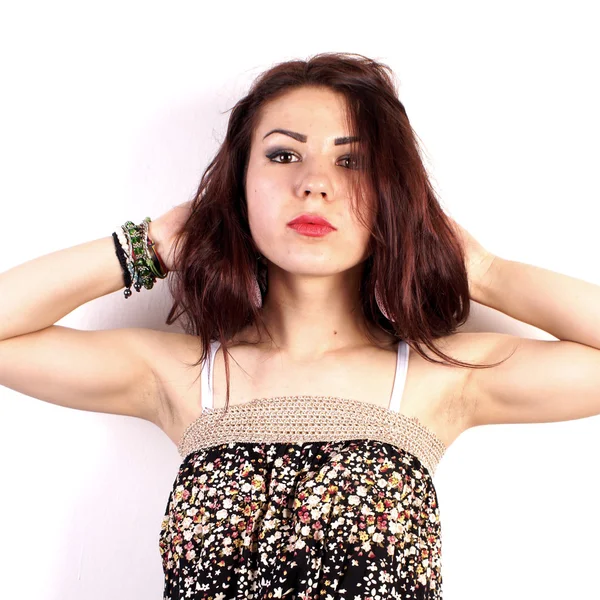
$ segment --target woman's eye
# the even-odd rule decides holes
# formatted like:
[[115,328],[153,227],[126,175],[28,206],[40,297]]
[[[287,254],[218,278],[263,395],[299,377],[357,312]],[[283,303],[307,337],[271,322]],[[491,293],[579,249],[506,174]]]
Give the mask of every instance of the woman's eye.
[[342,158],[343,161],[352,161],[352,165],[348,168],[354,169],[358,169],[361,167],[361,163],[359,158],[357,157],[351,156],[347,156]]
[[341,159],[347,164],[343,165],[347,168],[352,169],[357,169],[358,165],[355,158],[352,156],[343,156],[345,157]]
[[[274,160],[281,157],[293,157],[297,155],[289,151],[279,150],[267,155],[267,158],[274,162],[281,164],[290,164],[292,161],[284,159],[285,160]],[[354,170],[361,168],[362,164],[360,157],[349,155],[339,159],[346,164],[343,165],[347,168]]]
[[266,157],[275,162],[279,162],[281,164],[287,164],[288,161],[274,161],[275,158],[281,156],[295,156],[294,154],[288,151],[279,151],[266,155],[268,156]]

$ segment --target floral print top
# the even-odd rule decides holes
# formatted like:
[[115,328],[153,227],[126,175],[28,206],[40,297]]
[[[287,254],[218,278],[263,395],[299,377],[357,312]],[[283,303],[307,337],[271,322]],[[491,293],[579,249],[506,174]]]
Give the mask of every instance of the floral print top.
[[217,600],[285,598],[289,600],[329,600],[442,599],[440,513],[432,476],[446,448],[436,435],[417,420],[397,412],[406,370],[407,351],[400,342],[395,384],[389,409],[356,400],[332,397],[305,396],[256,399],[224,409],[212,409],[210,392],[203,394],[203,414],[185,430],[178,448],[183,459],[168,499],[158,543],[164,572],[164,600],[189,599]]

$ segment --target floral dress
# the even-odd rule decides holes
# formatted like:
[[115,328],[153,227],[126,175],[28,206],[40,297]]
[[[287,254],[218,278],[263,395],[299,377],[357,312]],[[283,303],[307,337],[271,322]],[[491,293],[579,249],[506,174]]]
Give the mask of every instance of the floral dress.
[[[396,374],[389,410],[363,401],[337,397],[295,396],[257,399],[223,408],[213,408],[210,385],[203,369],[202,415],[187,427],[178,446],[182,461],[168,499],[158,541],[164,573],[164,600],[189,599],[222,600],[284,598],[290,600],[442,599],[441,552],[441,529],[438,502],[432,476],[446,449],[442,441],[414,417],[405,416],[397,411],[406,373],[408,347],[400,341]],[[210,365],[218,346],[212,344]]]

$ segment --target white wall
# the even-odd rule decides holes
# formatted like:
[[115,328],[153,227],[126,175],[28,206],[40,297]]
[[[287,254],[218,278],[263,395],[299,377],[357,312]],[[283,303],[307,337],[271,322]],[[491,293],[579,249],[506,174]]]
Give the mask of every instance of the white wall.
[[[594,2],[519,2],[264,2],[260,3],[140,2],[7,2],[0,10],[1,93],[0,98],[0,271],[55,250],[108,235],[124,221],[157,216],[190,197],[223,135],[229,110],[260,71],[281,60],[334,50],[356,52],[387,62],[399,77],[401,98],[429,156],[429,166],[444,204],[455,218],[496,255],[548,268],[600,284],[598,228],[599,91],[598,74],[599,40]],[[143,420],[67,409],[44,403],[2,387],[0,391],[1,520],[0,551],[1,597],[25,600],[161,599],[163,579],[158,548],[159,525],[180,460],[175,447],[159,429]],[[444,600],[591,597],[598,593],[595,570],[599,557],[598,468],[600,418],[561,423],[487,426],[467,431],[449,449],[434,478],[442,507]],[[89,303],[64,318],[59,324],[85,329],[139,326],[162,329],[169,305],[165,285],[150,292],[143,290],[125,302],[121,291]],[[547,334],[476,304],[468,327],[550,339]]]

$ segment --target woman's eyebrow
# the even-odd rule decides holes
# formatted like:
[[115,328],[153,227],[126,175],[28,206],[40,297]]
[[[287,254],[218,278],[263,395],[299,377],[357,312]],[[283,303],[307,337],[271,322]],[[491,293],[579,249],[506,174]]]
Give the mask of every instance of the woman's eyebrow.
[[[305,143],[307,140],[307,136],[303,134],[283,129],[274,129],[267,133],[263,138],[263,140],[268,136],[274,133],[280,133],[291,137],[297,140],[297,141]],[[345,137],[334,138],[334,145],[342,145],[351,143],[359,141],[359,138],[355,136],[349,136]]]

